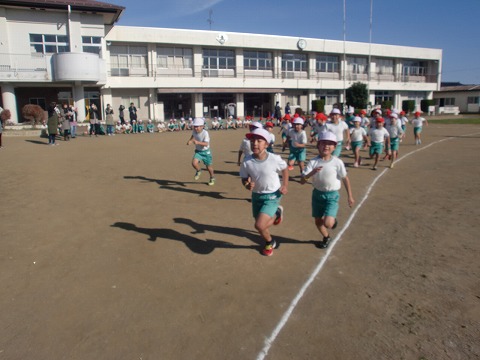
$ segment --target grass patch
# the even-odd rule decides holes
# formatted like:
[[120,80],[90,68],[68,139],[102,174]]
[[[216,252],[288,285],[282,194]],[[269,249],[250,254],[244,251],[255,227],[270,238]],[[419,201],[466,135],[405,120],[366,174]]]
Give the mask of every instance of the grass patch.
[[480,124],[480,117],[478,118],[467,118],[453,119],[455,118],[449,119],[434,119],[428,120],[428,123],[439,124]]

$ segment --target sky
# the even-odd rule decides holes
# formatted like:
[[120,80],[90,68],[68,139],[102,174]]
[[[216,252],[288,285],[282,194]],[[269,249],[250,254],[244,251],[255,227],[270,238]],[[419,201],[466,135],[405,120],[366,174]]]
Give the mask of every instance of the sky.
[[[443,49],[442,82],[460,82],[464,84],[480,84],[480,0],[284,0],[266,1],[260,0],[99,0],[105,2],[126,7],[117,25],[144,27],[171,28],[264,34],[335,40],[343,40],[345,33],[346,41],[369,42],[371,34],[373,43]],[[370,5],[373,4],[372,30],[370,34]],[[344,2],[346,17],[344,34]]]

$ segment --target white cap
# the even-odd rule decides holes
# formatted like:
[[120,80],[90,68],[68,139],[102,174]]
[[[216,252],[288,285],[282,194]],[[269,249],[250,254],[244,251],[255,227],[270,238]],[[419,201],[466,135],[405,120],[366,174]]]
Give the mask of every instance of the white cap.
[[333,132],[329,131],[324,131],[326,132],[320,132],[318,135],[318,141],[331,141],[337,143],[337,139],[335,134]]
[[390,116],[392,118],[398,119],[398,115],[395,113],[391,113]]
[[356,122],[361,122],[362,121],[361,117],[357,116],[355,116],[353,121]]
[[253,122],[250,124],[249,125],[250,129],[252,127],[259,128],[263,128],[263,126],[260,122],[256,121],[254,122]]
[[335,108],[331,111],[331,114],[340,114],[341,116],[341,113],[339,109]]
[[201,118],[195,118],[193,122],[193,126],[204,126],[204,120]]
[[247,139],[249,139],[249,140],[255,137],[256,136],[263,138],[267,143],[270,143],[271,141],[271,137],[270,133],[266,130],[262,128],[256,128],[251,132],[246,134]]
[[304,124],[304,120],[300,117],[298,117],[294,119],[293,124],[299,124],[303,125]]

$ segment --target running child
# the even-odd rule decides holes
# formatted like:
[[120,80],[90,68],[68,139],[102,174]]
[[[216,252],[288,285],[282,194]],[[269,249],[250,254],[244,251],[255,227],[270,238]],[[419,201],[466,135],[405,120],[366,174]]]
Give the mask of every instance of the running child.
[[290,144],[290,153],[288,157],[288,170],[293,170],[294,168],[295,160],[298,163],[301,174],[303,172],[305,160],[306,160],[306,151],[307,137],[306,133],[303,129],[304,120],[300,117],[296,117],[293,123],[294,128],[289,131],[287,140]]
[[332,154],[337,144],[337,140],[335,136],[332,132],[323,132],[318,135],[317,147],[319,154],[318,156],[309,161],[302,175],[301,184],[305,184],[311,177],[313,186],[312,199],[312,217],[314,217],[316,227],[324,239],[316,243],[317,248],[327,248],[331,240],[329,232],[329,229],[335,229],[337,225],[336,219],[339,207],[338,203],[340,198],[339,191],[343,182],[348,198],[348,204],[351,208],[354,203],[349,179],[343,161]]
[[281,124],[281,128],[280,130],[282,141],[282,152],[284,152],[286,147],[288,146],[287,139],[288,133],[292,127],[290,120],[291,120],[291,116],[288,114],[284,116],[284,117]]
[[205,121],[201,118],[194,118],[193,125],[194,129],[190,138],[187,142],[187,145],[194,144],[195,146],[195,152],[194,156],[192,160],[192,165],[196,172],[194,178],[195,180],[199,180],[202,171],[200,165],[200,160],[204,163],[210,175],[210,179],[207,185],[213,186],[215,183],[214,170],[212,164],[213,161],[210,149],[210,137],[208,133],[204,128]]
[[366,130],[361,126],[362,119],[358,115],[353,119],[354,126],[349,130],[351,139],[351,146],[355,159],[353,166],[357,167],[361,165],[360,149],[368,142]]
[[418,111],[414,113],[415,117],[411,120],[412,125],[414,128],[415,144],[417,145],[421,144],[421,134],[423,126],[423,122],[425,122],[428,127],[428,121],[424,118],[420,116],[422,114]]
[[[279,205],[281,197],[288,193],[288,171],[286,162],[278,155],[270,153],[266,150],[270,141],[270,135],[268,131],[262,128],[258,128],[247,134],[247,138],[250,140],[251,144],[252,155],[246,157],[243,162],[240,168],[240,176],[242,179],[242,183],[246,189],[252,191],[252,212],[255,219],[255,227],[264,241],[265,245],[261,252],[264,256],[271,256],[274,250],[277,246],[275,240],[273,240],[269,230],[272,225],[279,225],[283,219],[283,207]],[[281,182],[278,173],[281,172],[282,178]]]
[[[238,152],[238,156],[237,165],[240,166],[241,164],[241,158],[243,154],[245,158],[248,156],[253,154],[252,150],[251,149],[251,145],[250,141],[246,136],[242,141]],[[251,132],[255,129],[260,128],[261,130],[262,126],[263,125],[259,122],[254,122],[249,125],[249,131]]]
[[268,147],[267,148],[267,152],[274,153],[275,136],[273,133],[273,129],[274,125],[271,121],[267,121],[265,125],[265,128],[270,134],[271,139]]
[[345,145],[348,146],[350,145],[350,134],[348,129],[348,125],[341,119],[341,113],[339,109],[336,108],[332,110],[330,117],[331,121],[327,126],[328,130],[334,133],[336,137],[337,141],[337,146],[334,151],[332,155],[339,157],[341,155],[342,147],[345,140]]
[[[390,136],[388,132],[384,127],[384,119],[381,117],[376,117],[376,127],[369,130],[368,135],[369,138],[368,145],[370,147],[369,154],[371,159],[374,158],[374,164],[371,170],[377,170],[377,166],[380,155],[383,153],[384,147],[391,153],[390,148]],[[386,141],[386,146],[384,145]]]
[[390,137],[390,158],[391,162],[390,164],[390,168],[394,168],[394,163],[398,157],[398,153],[400,140],[403,135],[403,131],[401,125],[398,121],[398,115],[395,113],[390,114],[391,122],[387,129],[389,133]]

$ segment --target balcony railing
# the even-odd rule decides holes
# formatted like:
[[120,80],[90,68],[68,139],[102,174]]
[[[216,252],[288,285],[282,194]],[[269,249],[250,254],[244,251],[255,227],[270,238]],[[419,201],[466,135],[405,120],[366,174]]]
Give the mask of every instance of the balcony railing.
[[49,73],[51,56],[46,56],[42,54],[6,54],[2,53],[0,56],[0,79],[7,80],[16,80],[33,79],[46,80],[50,79]]

